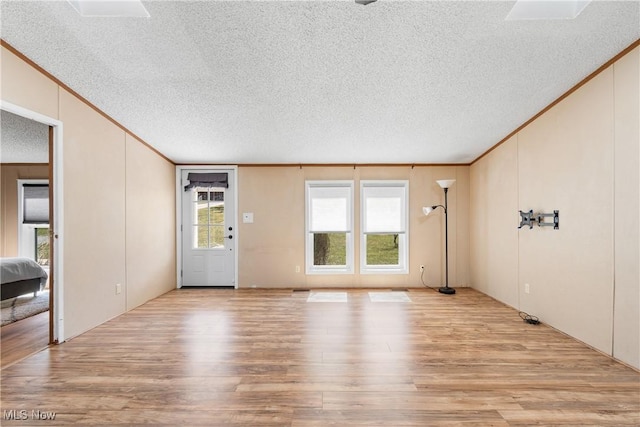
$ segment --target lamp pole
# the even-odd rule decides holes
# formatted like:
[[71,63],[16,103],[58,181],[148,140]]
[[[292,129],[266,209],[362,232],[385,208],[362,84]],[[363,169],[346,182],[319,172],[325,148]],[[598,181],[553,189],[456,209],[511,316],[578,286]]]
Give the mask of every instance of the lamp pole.
[[445,214],[445,286],[438,289],[439,292],[445,294],[454,294],[456,293],[455,289],[448,286],[448,188],[455,183],[456,179],[449,179],[445,180],[440,180],[436,181],[440,187],[444,190],[445,200],[445,205],[435,205],[428,207],[423,207],[423,211],[424,215],[428,215],[438,207],[443,207]]
[[448,188],[444,188],[445,202],[444,210],[445,212],[445,265],[446,269],[445,274],[445,287],[439,288],[439,292],[446,294],[455,294],[455,289],[449,288],[448,283],[448,202],[447,198]]

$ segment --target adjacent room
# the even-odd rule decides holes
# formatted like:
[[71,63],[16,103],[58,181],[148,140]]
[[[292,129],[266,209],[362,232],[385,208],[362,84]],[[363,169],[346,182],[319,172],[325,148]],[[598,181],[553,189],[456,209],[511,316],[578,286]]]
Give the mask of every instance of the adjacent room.
[[[329,425],[640,425],[640,1],[405,1],[401,0],[269,1],[70,1],[0,3],[1,258],[2,266],[1,389],[2,425],[138,425],[324,426]],[[36,275],[17,277],[29,264]]]
[[[42,349],[49,344],[50,271],[49,204],[49,132],[48,126],[5,111],[0,112],[2,143],[0,161],[2,177],[2,194],[0,201],[2,239],[0,251],[1,300],[0,304],[2,347],[2,361],[3,365]],[[6,343],[16,343],[15,347]]]

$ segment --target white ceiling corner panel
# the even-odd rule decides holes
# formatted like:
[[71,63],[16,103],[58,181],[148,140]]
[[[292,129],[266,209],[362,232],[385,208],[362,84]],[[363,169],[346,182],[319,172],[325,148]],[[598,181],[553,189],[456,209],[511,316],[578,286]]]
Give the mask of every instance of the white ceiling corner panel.
[[150,15],[140,0],[67,0],[70,5],[83,17],[117,17],[146,18]]
[[171,159],[180,162],[249,163],[466,163],[473,160],[639,37],[639,2],[591,2],[575,20],[505,21],[514,2],[419,1],[411,2],[380,0],[365,7],[349,1],[144,1],[150,17],[146,19],[81,17],[67,2],[2,2],[2,38]]
[[584,10],[591,0],[517,0],[513,7],[505,19],[510,20],[542,20],[565,19],[574,19]]

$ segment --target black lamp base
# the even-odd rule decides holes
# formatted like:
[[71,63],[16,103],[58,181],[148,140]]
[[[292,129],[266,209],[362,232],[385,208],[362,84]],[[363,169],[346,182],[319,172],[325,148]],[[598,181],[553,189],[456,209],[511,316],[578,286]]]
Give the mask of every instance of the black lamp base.
[[451,294],[455,294],[456,292],[454,288],[446,287],[440,287],[438,291],[441,293],[451,295]]

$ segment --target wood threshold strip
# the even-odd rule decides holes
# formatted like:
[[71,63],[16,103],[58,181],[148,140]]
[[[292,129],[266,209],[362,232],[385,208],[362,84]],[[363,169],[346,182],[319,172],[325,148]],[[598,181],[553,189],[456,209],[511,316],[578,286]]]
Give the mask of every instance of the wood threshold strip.
[[476,163],[522,130],[534,121],[577,90],[597,76],[602,72],[624,56],[640,45],[640,38],[632,43],[626,48],[586,77],[531,118],[513,131],[504,138],[481,155],[470,163],[471,166]]
[[124,126],[89,101],[36,63],[3,39],[0,39],[0,45],[8,50],[31,66],[39,72],[70,93],[88,106],[109,121],[125,132],[136,139],[141,143],[158,155],[169,162],[173,165],[176,165],[176,163]]

